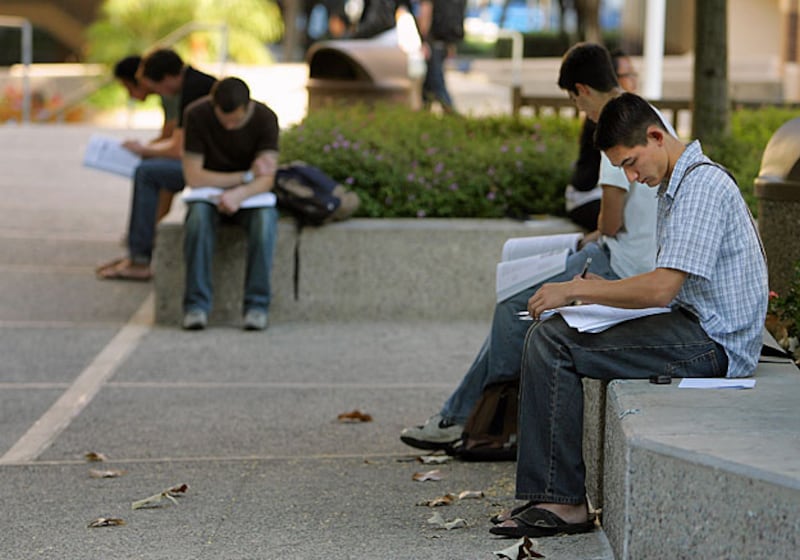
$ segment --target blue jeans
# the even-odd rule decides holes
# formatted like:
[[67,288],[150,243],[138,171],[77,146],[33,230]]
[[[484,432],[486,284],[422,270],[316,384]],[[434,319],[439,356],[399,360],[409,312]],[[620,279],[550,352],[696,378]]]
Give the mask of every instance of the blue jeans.
[[655,374],[666,374],[675,377],[720,377],[726,374],[728,360],[723,348],[707,336],[696,319],[680,309],[670,313],[651,316],[625,322],[599,333],[580,333],[571,327],[558,315],[533,326],[526,337],[521,373],[516,490],[517,498],[539,502],[578,505],[585,501],[585,468],[582,455],[583,418],[583,394],[582,377],[604,380],[623,379],[643,379]]
[[430,55],[427,61],[427,69],[422,89],[423,103],[428,104],[434,100],[439,101],[445,110],[453,110],[453,105],[452,98],[447,90],[444,77],[444,64],[447,57],[448,46],[447,43],[440,41],[433,41],[429,43],[430,51]]
[[[444,419],[459,424],[464,424],[486,386],[493,383],[513,379],[519,377],[525,336],[532,322],[520,320],[517,312],[527,310],[527,302],[543,283],[539,283],[501,302],[496,305],[489,335],[483,344],[477,356],[457,388],[447,400],[440,412]],[[565,272],[548,279],[548,283],[568,281],[581,272],[587,258],[592,257],[590,272],[608,279],[617,279],[618,277],[611,268],[609,251],[597,243],[589,243],[579,251],[568,256]]]
[[185,288],[183,304],[184,311],[199,310],[210,312],[212,304],[212,264],[217,226],[220,221],[233,222],[245,229],[247,236],[247,256],[243,310],[258,310],[267,311],[270,303],[270,284],[272,260],[277,234],[278,211],[273,207],[246,209],[240,210],[231,216],[226,216],[219,213],[215,205],[205,202],[193,202],[188,204],[185,224],[184,255],[186,269]]
[[154,242],[160,190],[164,189],[174,193],[181,191],[185,184],[180,160],[163,158],[143,159],[135,171],[129,221],[128,242],[129,256],[136,263],[150,263]]

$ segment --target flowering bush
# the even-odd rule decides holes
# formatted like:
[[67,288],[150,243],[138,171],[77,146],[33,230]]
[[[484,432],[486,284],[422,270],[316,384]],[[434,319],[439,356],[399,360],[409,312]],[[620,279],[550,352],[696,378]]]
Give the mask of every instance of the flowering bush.
[[554,117],[526,118],[496,117],[476,118],[434,115],[396,106],[382,106],[372,109],[362,106],[348,106],[312,112],[305,121],[282,134],[280,151],[282,162],[301,160],[318,167],[340,182],[348,185],[361,196],[359,215],[373,217],[526,217],[531,214],[563,214],[563,190],[569,180],[572,164],[577,155],[579,120]]
[[[49,97],[40,91],[35,91],[31,93],[30,108],[30,118],[32,122],[53,122],[57,120],[53,113],[64,105],[63,97],[57,93]],[[23,115],[23,93],[21,88],[7,84],[0,95],[0,123],[11,121],[22,121]],[[63,119],[68,122],[77,122],[83,120],[83,110],[76,107],[66,112]]]
[[766,323],[766,327],[776,340],[782,347],[795,355],[795,359],[800,359],[800,346],[797,341],[800,334],[800,260],[795,265],[795,274],[785,295],[781,296],[772,290],[769,295],[769,302]]

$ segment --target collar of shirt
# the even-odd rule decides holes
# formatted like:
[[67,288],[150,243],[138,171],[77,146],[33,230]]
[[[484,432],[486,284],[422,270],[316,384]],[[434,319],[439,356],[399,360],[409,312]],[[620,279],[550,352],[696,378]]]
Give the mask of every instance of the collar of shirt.
[[667,196],[673,200],[683,179],[686,169],[693,163],[705,159],[699,140],[695,140],[686,146],[685,150],[676,162],[674,166],[669,180],[664,182],[660,185],[657,193],[659,197]]

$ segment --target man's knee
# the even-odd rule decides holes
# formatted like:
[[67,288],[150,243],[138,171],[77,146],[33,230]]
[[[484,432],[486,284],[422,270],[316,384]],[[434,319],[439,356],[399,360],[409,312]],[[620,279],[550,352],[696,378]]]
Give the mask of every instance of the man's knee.
[[185,226],[187,233],[204,231],[212,228],[216,217],[216,209],[213,205],[203,202],[194,202],[188,205],[185,221]]

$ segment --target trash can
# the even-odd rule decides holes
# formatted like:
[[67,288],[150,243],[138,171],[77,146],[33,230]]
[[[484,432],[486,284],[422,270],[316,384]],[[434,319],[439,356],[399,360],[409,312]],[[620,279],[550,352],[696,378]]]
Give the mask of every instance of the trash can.
[[398,46],[382,44],[371,40],[339,40],[316,42],[307,52],[306,59],[309,69],[309,77],[307,85],[308,97],[308,111],[310,112],[331,104],[360,102],[372,104],[378,101],[402,104],[410,106],[412,85],[408,75],[408,57]]
[[773,135],[765,148],[758,177],[754,180],[755,192],[758,202],[758,226],[768,256],[769,280],[770,289],[781,295],[786,293],[793,277],[795,264],[800,258],[800,118],[795,118],[782,125]]

